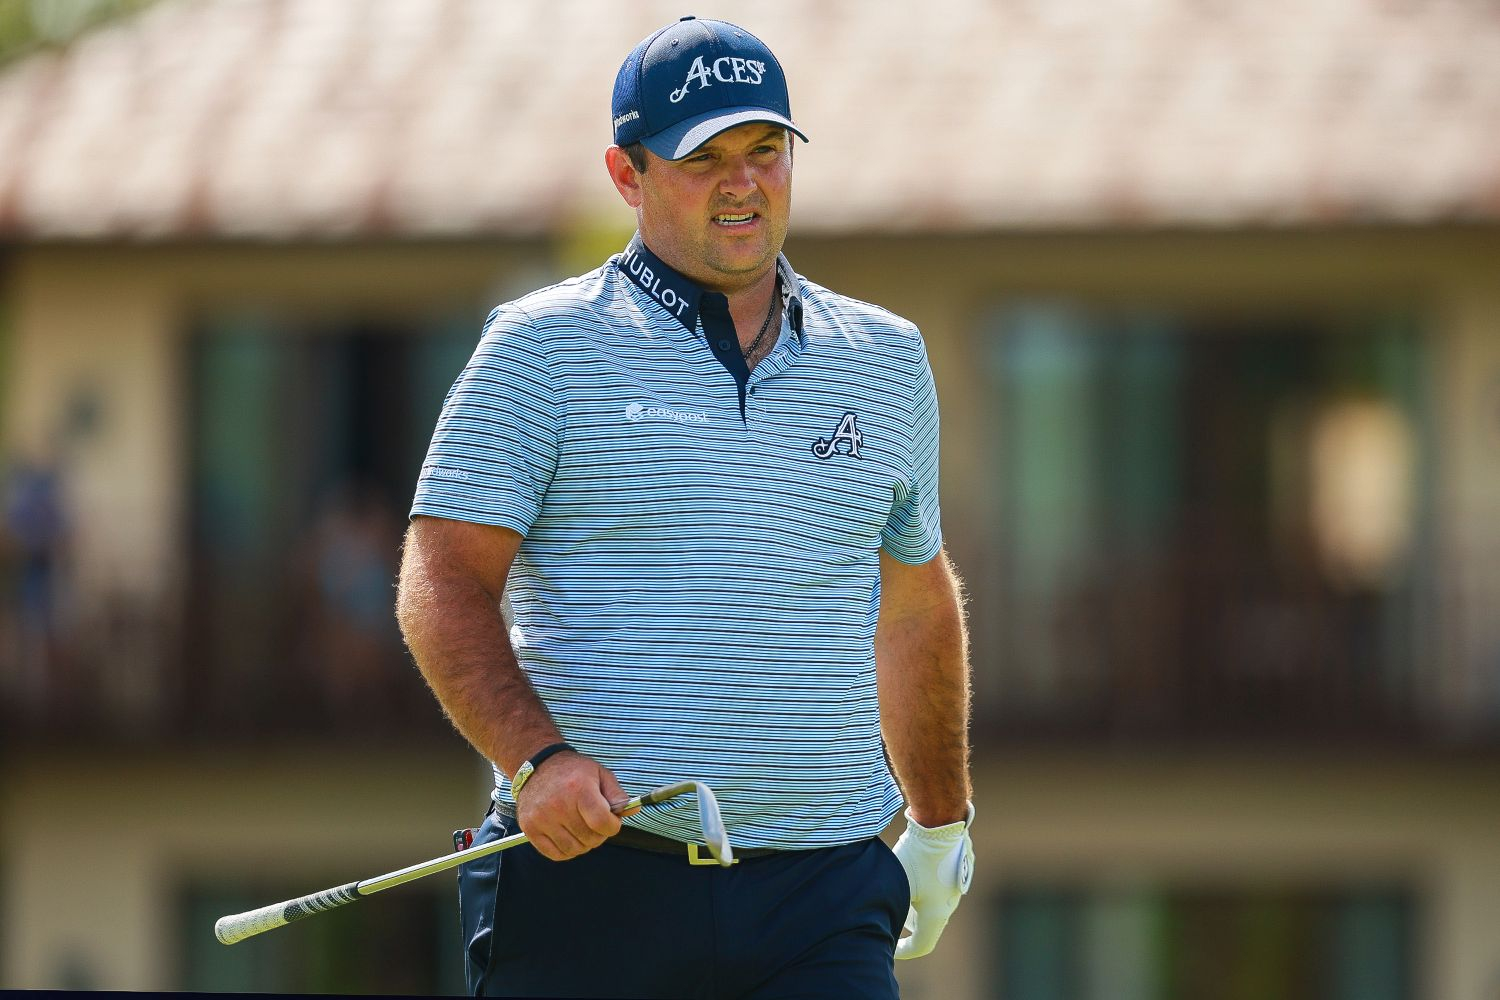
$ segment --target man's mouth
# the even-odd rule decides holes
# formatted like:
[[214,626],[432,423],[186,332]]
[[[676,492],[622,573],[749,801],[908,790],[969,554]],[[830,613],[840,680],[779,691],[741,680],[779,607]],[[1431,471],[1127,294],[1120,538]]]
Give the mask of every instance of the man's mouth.
[[753,222],[757,217],[757,213],[751,212],[743,213],[721,213],[713,216],[713,222],[717,225],[728,227],[744,226]]

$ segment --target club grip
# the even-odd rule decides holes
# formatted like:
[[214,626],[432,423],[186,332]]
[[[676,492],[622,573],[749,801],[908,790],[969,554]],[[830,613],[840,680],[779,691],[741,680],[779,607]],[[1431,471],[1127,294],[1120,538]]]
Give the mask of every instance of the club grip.
[[358,883],[352,882],[342,886],[237,914],[223,916],[215,923],[215,936],[223,944],[230,945],[302,918],[347,904],[359,898]]

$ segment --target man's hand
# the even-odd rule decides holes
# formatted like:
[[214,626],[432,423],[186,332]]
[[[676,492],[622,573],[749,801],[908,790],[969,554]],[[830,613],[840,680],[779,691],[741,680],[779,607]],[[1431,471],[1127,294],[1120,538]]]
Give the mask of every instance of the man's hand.
[[611,808],[629,800],[611,771],[589,757],[570,751],[562,751],[547,759],[526,783],[517,800],[517,818],[520,826],[543,856],[554,861],[563,861],[585,854],[619,832],[621,821]]
[[910,935],[898,941],[895,954],[896,959],[918,958],[930,953],[971,882],[974,863],[974,854],[968,829],[973,819],[973,808],[970,804],[966,820],[931,828],[920,826],[907,811],[907,827],[893,850],[906,872],[911,891],[911,906],[904,926]]

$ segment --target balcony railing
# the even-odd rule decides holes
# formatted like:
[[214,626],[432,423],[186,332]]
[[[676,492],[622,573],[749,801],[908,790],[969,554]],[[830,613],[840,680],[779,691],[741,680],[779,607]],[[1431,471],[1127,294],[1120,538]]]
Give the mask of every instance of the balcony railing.
[[[1411,585],[1395,595],[1346,594],[1322,587],[1293,588],[1226,574],[1206,576],[1182,567],[1145,572],[1120,566],[1095,575],[1093,587],[1037,596],[973,586],[970,613],[975,625],[976,719],[979,738],[1013,739],[1297,743],[1356,740],[1410,746],[1500,747],[1500,583],[1497,561],[1451,560],[1440,584]],[[392,619],[363,631],[278,593],[221,591],[211,599],[201,592],[179,610],[120,600],[75,605],[49,623],[30,621],[14,600],[6,602],[0,627],[0,742],[67,740],[174,742],[200,738],[256,740],[275,736],[378,740],[392,737],[441,740],[456,738],[401,644]]]
[[204,739],[247,742],[276,737],[375,741],[390,738],[429,740],[457,739],[402,645],[392,618],[384,628],[358,629],[343,621],[297,609],[277,595],[262,593],[229,608],[198,595],[181,610],[120,601],[71,615],[50,630],[7,607],[0,633],[0,742],[112,742],[171,743]]
[[1500,563],[1470,551],[1441,562],[1446,573],[1402,581],[1382,590],[1342,589],[1305,572],[1246,574],[1212,568],[1233,563],[1199,554],[1149,568],[1125,562],[1091,568],[1084,585],[1031,594],[1015,587],[986,605],[976,593],[976,675],[976,715],[982,737],[1210,742],[1377,742],[1438,747],[1500,747]]

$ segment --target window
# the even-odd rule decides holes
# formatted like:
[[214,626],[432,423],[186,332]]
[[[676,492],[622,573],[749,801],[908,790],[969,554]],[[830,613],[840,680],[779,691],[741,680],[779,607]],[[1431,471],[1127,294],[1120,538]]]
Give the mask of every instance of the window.
[[1424,344],[1400,315],[1209,316],[1035,303],[1012,305],[999,314],[991,355],[1000,445],[995,480],[1000,609],[993,635],[993,672],[981,689],[1010,726],[1180,733],[1328,732],[1331,727],[1400,728],[1416,715],[1417,608],[1428,572],[1426,515],[1431,439]]
[[476,345],[480,322],[467,316],[445,324],[311,324],[244,314],[209,322],[191,342],[192,574],[184,684],[192,718],[220,733],[314,724],[367,731],[392,722],[441,728],[439,714],[404,654],[392,611],[400,542],[423,455],[444,396]]

